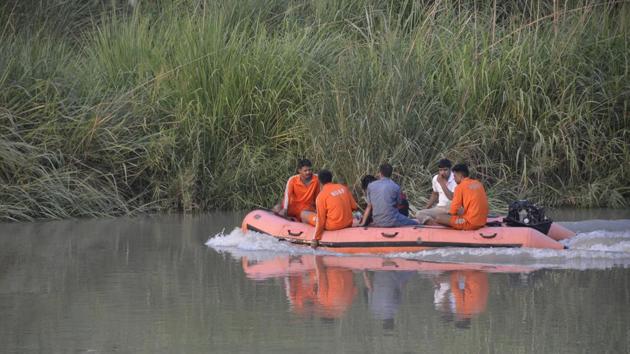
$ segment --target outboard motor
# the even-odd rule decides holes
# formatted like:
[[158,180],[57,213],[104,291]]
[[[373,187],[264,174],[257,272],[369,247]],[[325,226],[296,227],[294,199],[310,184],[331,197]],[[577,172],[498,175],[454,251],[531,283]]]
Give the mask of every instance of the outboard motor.
[[546,235],[550,228],[553,221],[545,216],[544,209],[526,200],[519,200],[510,204],[508,212],[508,216],[503,220],[508,226],[519,227],[530,227],[535,229]]

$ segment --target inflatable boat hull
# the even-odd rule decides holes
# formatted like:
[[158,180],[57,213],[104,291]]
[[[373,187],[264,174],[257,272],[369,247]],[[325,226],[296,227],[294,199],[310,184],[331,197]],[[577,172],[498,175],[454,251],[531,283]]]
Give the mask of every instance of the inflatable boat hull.
[[[562,244],[532,228],[518,227],[486,227],[472,231],[461,231],[439,226],[407,226],[394,228],[362,227],[347,228],[335,231],[325,231],[320,242],[320,247],[331,251],[343,253],[370,253],[413,252],[444,247],[490,248],[494,247],[511,248],[531,248],[564,249]],[[242,224],[243,231],[254,231],[270,235],[279,239],[298,244],[308,244],[313,239],[314,227],[301,223],[288,220],[264,210],[254,210],[245,217]]]

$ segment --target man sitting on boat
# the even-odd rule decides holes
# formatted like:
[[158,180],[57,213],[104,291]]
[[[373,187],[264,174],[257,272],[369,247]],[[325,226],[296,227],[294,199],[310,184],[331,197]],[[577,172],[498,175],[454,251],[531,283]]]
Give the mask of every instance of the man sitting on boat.
[[307,159],[299,159],[297,169],[297,174],[289,178],[286,185],[284,196],[282,203],[274,207],[273,212],[284,217],[290,217],[302,222],[315,224],[315,201],[320,189],[318,176],[313,174],[311,162]]
[[367,188],[367,206],[365,210],[361,224],[365,226],[371,214],[373,221],[369,226],[384,227],[393,227],[409,225],[417,225],[417,222],[401,214],[398,209],[398,205],[401,205],[401,193],[400,186],[390,179],[394,169],[389,163],[383,163],[379,169],[378,180],[370,183]]
[[420,224],[424,224],[430,220],[435,216],[448,213],[451,202],[453,198],[453,193],[457,184],[451,171],[452,164],[450,160],[446,159],[441,159],[438,163],[438,174],[433,177],[432,182],[432,193],[427,204],[425,209],[419,210],[416,214],[416,218]]
[[455,180],[458,185],[455,190],[452,202],[450,207],[449,214],[443,214],[437,216],[427,223],[432,224],[436,223],[448,226],[460,230],[476,230],[486,225],[488,210],[489,210],[487,197],[483,186],[479,181],[469,178],[469,171],[466,164],[456,164],[452,170]]
[[313,237],[312,246],[317,247],[318,243],[322,236],[324,230],[337,230],[353,226],[353,211],[358,209],[357,204],[347,186],[336,183],[332,183],[332,173],[327,170],[321,170],[318,177],[322,187],[321,191],[316,199],[316,207],[317,213],[315,218],[315,232]]
[[[400,203],[397,207],[399,213],[407,217],[409,216],[409,203],[405,194],[401,192],[400,197]],[[361,178],[361,187],[363,191],[364,195],[367,195],[367,188],[369,184],[377,180],[377,178],[372,175],[366,175]],[[367,219],[359,222],[359,226],[366,226],[372,222],[372,218],[370,213],[367,218]],[[443,211],[446,213],[448,210]],[[365,198],[366,202],[367,202],[366,196]]]

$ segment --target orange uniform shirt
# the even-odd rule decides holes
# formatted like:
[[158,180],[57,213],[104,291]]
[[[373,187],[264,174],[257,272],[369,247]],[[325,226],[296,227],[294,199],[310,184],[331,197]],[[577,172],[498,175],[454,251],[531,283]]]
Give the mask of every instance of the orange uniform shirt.
[[315,204],[316,198],[320,190],[318,176],[314,174],[309,184],[305,185],[302,181],[299,175],[293,175],[287,182],[287,183],[283,200],[282,207],[287,210],[287,215],[293,217],[300,219],[301,212],[305,210],[315,211]]
[[[482,228],[486,224],[489,207],[484,187],[479,181],[465,177],[458,185],[454,193],[450,208],[450,214],[454,216],[451,219],[451,225],[455,228],[467,230]],[[463,215],[457,217],[457,210],[463,206],[464,211]],[[454,219],[463,218],[466,223],[455,223]]]
[[337,230],[352,226],[353,218],[352,211],[358,208],[357,204],[348,188],[343,184],[327,183],[322,189],[316,200],[317,215],[315,239],[320,240],[324,230]]

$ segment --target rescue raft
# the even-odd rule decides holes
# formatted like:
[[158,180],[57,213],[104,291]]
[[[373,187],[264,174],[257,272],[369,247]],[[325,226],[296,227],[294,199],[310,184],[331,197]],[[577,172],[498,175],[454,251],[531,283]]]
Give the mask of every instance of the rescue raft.
[[[489,248],[497,247],[506,248],[527,248],[564,249],[564,245],[557,241],[574,236],[573,232],[557,224],[553,224],[547,235],[529,227],[488,226],[472,231],[462,231],[440,226],[432,226],[422,225],[391,228],[371,227],[355,227],[334,231],[325,231],[320,242],[320,249],[343,253],[386,253],[413,252],[444,247]],[[242,223],[243,232],[253,231],[270,235],[281,240],[297,244],[309,244],[313,236],[314,227],[306,224],[289,220],[265,210],[255,210],[246,215]]]

